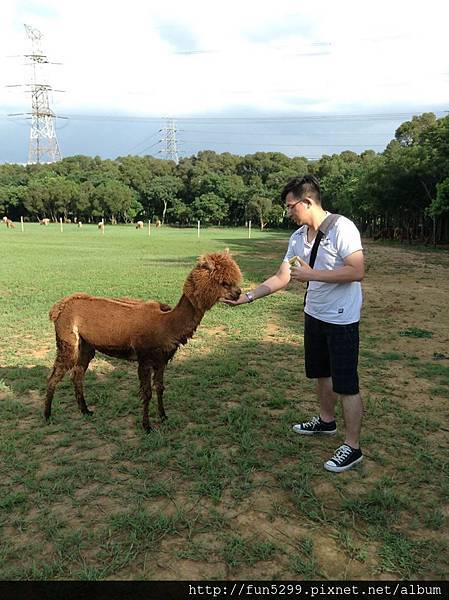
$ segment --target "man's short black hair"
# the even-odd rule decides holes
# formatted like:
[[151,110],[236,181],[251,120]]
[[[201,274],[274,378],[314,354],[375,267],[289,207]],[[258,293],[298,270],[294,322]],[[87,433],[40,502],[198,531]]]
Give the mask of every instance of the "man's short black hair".
[[318,179],[310,174],[302,177],[294,177],[288,181],[281,193],[281,198],[282,202],[285,202],[286,196],[291,192],[296,198],[301,199],[306,196],[312,196],[317,203],[317,204],[321,205],[321,198],[320,185]]

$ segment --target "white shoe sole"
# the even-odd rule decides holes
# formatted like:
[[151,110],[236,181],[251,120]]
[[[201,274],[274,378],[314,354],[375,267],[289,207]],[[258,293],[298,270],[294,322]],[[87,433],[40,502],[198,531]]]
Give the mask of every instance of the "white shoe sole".
[[340,467],[336,466],[333,462],[328,461],[324,464],[324,468],[329,471],[338,473],[341,472],[348,470],[352,468],[358,464],[363,460],[363,455],[349,465],[348,466]]
[[309,435],[307,436],[314,435],[334,435],[337,433],[337,429],[330,431],[307,431],[302,429],[296,425],[295,424],[292,428],[295,432],[301,435]]

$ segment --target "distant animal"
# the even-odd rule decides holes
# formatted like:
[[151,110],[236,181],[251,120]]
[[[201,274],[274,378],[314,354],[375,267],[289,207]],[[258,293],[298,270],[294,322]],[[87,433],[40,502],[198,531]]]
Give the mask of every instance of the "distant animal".
[[98,225],[98,229],[103,230],[104,230],[104,222],[102,221],[103,222],[99,222]]
[[136,225],[135,226],[136,229],[143,229],[144,225],[143,221],[137,221]]
[[46,218],[43,219],[39,221],[40,225],[48,226],[50,222],[50,219]]
[[81,221],[78,221],[77,224],[78,228],[81,228],[83,224]]
[[3,219],[2,219],[5,224],[7,228],[11,228],[12,229],[16,228],[16,226],[12,220],[7,217],[3,217]]
[[155,223],[156,228],[160,228],[162,224],[160,220],[158,218]]
[[46,419],[50,417],[55,388],[70,369],[78,406],[83,414],[92,414],[86,404],[83,391],[84,375],[97,350],[109,356],[138,361],[138,376],[140,383],[140,394],[143,404],[142,426],[148,433],[152,428],[149,421],[149,405],[152,395],[152,377],[158,400],[158,413],[161,421],[167,419],[163,403],[164,372],[168,362],[172,359],[178,348],[192,337],[206,312],[218,301],[224,299],[237,299],[241,292],[239,285],[241,278],[240,269],[227,251],[203,255],[186,279],[181,297],[175,308],[155,301],[144,301],[127,298],[101,298],[82,293],[76,293],[61,299],[50,309],[49,316],[54,323],[56,339],[57,353],[52,371],[48,379],[44,414]]

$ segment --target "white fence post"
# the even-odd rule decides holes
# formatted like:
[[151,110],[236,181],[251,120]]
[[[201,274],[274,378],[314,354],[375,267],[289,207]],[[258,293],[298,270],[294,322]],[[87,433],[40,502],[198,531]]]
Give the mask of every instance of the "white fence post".
[[21,229],[23,233],[24,231],[24,227],[23,216],[21,216]]

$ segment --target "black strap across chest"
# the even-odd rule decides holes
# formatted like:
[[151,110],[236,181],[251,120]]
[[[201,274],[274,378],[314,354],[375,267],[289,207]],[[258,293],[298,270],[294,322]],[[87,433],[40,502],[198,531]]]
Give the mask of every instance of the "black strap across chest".
[[[314,266],[318,250],[321,240],[329,231],[340,217],[342,215],[336,214],[330,214],[323,220],[318,229],[311,252],[309,260],[309,267],[313,268]],[[306,302],[307,292],[310,282],[307,282],[306,287],[306,291],[304,297],[304,306]]]

